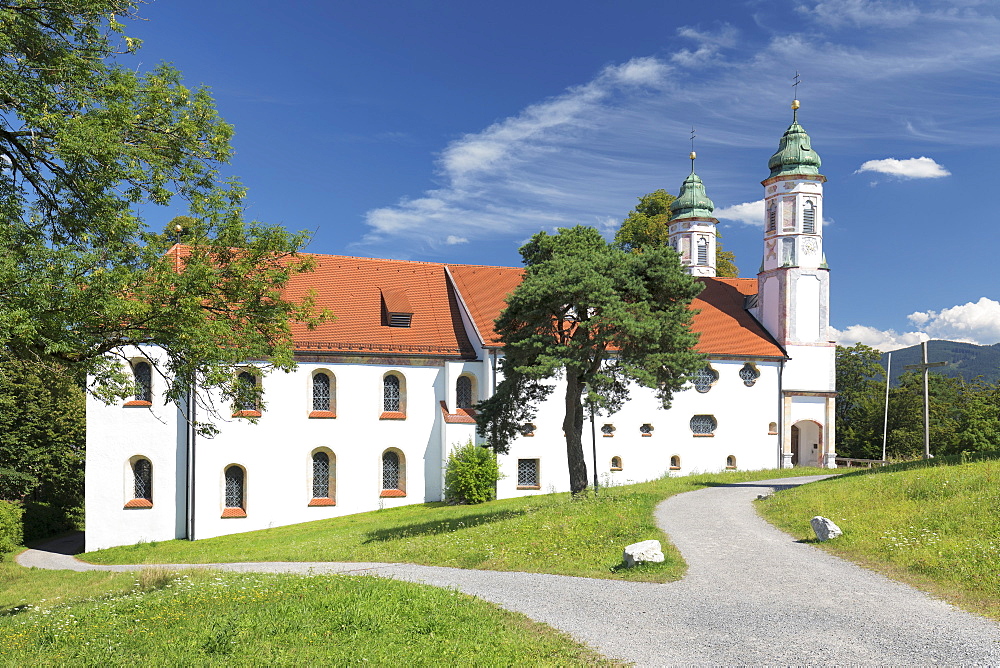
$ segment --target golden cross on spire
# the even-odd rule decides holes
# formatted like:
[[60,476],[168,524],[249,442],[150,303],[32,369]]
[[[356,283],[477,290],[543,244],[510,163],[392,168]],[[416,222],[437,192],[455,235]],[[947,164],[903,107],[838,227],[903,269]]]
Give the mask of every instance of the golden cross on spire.
[[694,127],[693,125],[690,133],[691,147],[691,151],[689,156],[692,162],[692,174],[694,171],[694,161],[696,157],[696,153],[694,149],[694,141],[696,136]]
[[799,102],[797,98],[797,86],[801,83],[800,78],[800,74],[796,69],[795,75],[793,79],[794,83],[792,84],[793,90],[793,100],[791,106],[793,110],[793,121],[797,121],[797,110],[800,106]]

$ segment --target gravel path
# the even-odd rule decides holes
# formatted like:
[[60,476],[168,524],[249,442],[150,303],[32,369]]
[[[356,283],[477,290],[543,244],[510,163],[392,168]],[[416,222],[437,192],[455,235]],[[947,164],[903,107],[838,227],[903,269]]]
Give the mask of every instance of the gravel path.
[[[257,563],[169,565],[176,568],[209,567],[236,571],[370,574],[454,588],[520,612],[565,631],[609,656],[642,665],[1000,665],[1000,625],[960,610],[917,591],[794,540],[757,517],[750,501],[771,488],[811,482],[823,475],[712,487],[671,497],[658,506],[655,517],[690,564],[684,580],[667,584],[633,583],[551,575],[469,570],[401,564],[357,563]],[[21,565],[56,569],[123,571],[141,568],[136,566],[95,566],[75,560],[70,543],[23,552],[17,559]]]

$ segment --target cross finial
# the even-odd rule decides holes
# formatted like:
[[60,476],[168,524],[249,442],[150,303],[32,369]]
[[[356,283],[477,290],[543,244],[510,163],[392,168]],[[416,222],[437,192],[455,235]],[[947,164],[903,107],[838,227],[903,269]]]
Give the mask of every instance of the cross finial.
[[691,147],[691,151],[689,156],[691,160],[692,164],[692,174],[694,171],[694,161],[696,157],[696,153],[694,149],[694,141],[696,136],[694,127],[693,125],[690,133]]
[[793,121],[797,121],[797,110],[800,106],[799,102],[797,98],[797,86],[801,83],[800,79],[800,75],[797,69],[793,78],[793,100],[792,104],[793,114]]

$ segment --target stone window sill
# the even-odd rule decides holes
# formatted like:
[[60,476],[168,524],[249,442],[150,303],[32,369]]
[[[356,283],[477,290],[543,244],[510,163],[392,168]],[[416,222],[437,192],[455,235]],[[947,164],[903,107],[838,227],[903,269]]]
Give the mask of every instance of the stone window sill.
[[671,470],[681,470],[681,467],[679,466],[672,466],[668,468]]
[[386,498],[393,497],[405,497],[406,495],[405,491],[396,489],[385,489],[380,493],[380,497]]
[[123,403],[123,407],[137,407],[148,408],[152,406],[152,403],[148,401],[137,400],[134,400]]
[[311,419],[332,419],[337,417],[333,411],[311,411],[308,416]]
[[262,413],[258,410],[241,410],[233,413],[233,418],[252,418],[261,417]]
[[324,497],[322,498],[312,498],[308,504],[309,507],[322,507],[335,506],[336,504],[335,500],[331,498]]
[[223,510],[221,517],[224,518],[244,518],[248,516],[243,508],[228,507]]
[[535,485],[533,486],[517,486],[516,489],[521,490],[538,490],[540,489],[540,485]]
[[624,470],[620,467],[611,467],[610,471],[621,471]]
[[129,501],[124,505],[124,509],[147,509],[153,507],[152,501],[148,499],[133,499]]
[[642,433],[641,436],[644,437],[650,437],[653,435],[650,433]]
[[702,434],[696,433],[692,435],[697,438],[714,437],[714,434],[711,433],[707,434]]
[[386,411],[388,412],[383,412],[380,416],[379,420],[406,420],[406,414],[402,412],[390,412]]

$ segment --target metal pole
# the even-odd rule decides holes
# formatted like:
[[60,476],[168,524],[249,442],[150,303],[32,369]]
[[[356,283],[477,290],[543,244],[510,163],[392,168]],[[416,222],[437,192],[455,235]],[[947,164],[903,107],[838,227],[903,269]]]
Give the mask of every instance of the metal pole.
[[885,407],[882,452],[882,458],[883,462],[886,461],[887,453],[887,430],[889,399],[889,390],[891,379],[891,353],[889,351],[887,360],[886,377]]
[[593,467],[594,465],[593,474],[593,480],[595,495],[596,497],[598,490],[598,478],[597,465],[598,467],[596,448],[596,433],[594,415],[593,406],[591,402],[590,409],[590,419],[592,435]]
[[928,460],[931,456],[930,452],[929,429],[929,388],[928,384],[929,368],[927,342],[921,341],[922,351],[923,381],[924,403],[924,458]]

